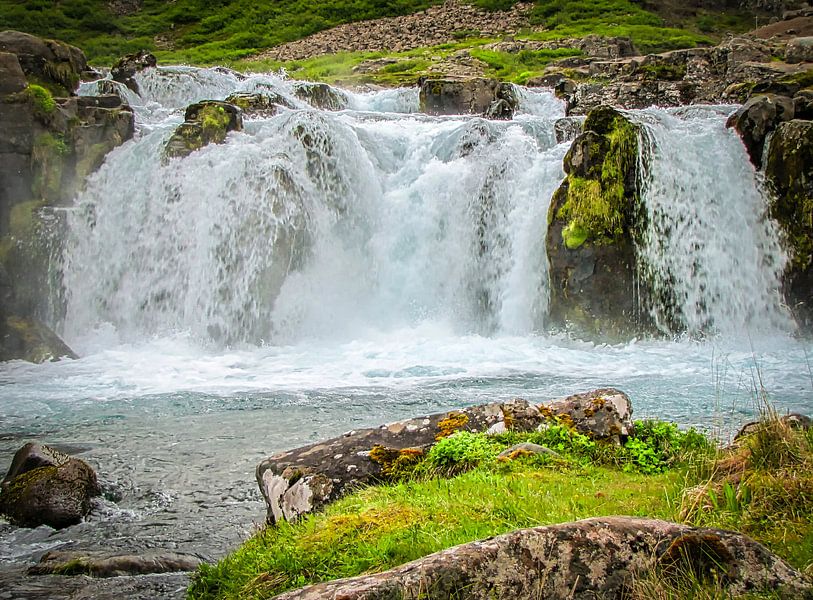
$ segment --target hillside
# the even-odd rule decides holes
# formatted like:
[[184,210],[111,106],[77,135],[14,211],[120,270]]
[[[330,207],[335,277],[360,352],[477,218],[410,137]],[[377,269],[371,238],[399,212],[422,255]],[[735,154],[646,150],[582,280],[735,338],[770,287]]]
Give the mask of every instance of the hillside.
[[[387,3],[380,0],[267,2],[260,5],[249,0],[177,0],[173,2],[162,0],[65,0],[61,2],[0,0],[0,29],[14,29],[63,40],[81,47],[93,64],[108,65],[125,53],[145,49],[155,52],[161,61],[200,64],[224,64],[254,56],[261,51],[346,23],[414,14],[440,2],[436,0],[399,0]],[[550,38],[574,37],[592,33],[629,36],[644,51],[664,50],[714,41],[729,31],[741,31],[754,25],[754,13],[741,9],[726,9],[727,2],[678,3],[665,1],[596,0],[592,1],[539,0],[524,10],[519,34]],[[486,27],[475,29],[462,22],[452,33],[452,41],[498,33]],[[470,4],[487,11],[507,10],[517,3],[510,0],[470,0]],[[701,4],[715,9],[694,7]]]

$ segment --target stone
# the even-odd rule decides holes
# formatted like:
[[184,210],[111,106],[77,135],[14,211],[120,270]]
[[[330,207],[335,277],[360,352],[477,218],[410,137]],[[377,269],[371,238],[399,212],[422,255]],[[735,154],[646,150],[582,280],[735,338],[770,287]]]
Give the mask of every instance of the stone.
[[770,133],[781,123],[792,119],[796,111],[793,102],[789,97],[766,94],[753,97],[734,113],[727,122],[727,127],[736,129],[745,145],[752,162],[757,168],[761,168],[765,141]]
[[61,529],[79,523],[91,508],[91,499],[101,493],[95,473],[87,463],[49,448],[33,444],[27,444],[16,453],[10,470],[3,482],[0,492],[0,512],[16,525],[23,527],[35,527],[46,525],[56,529]]
[[772,195],[770,214],[779,224],[785,237],[785,246],[789,256],[784,275],[783,290],[786,302],[803,330],[810,331],[813,326],[813,121],[795,119],[778,125],[768,146],[765,167],[765,178]]
[[0,52],[0,96],[18,93],[27,88],[27,81],[16,55],[8,52]]
[[528,442],[524,443],[516,444],[508,448],[499,454],[497,458],[512,459],[524,455],[544,455],[556,459],[562,458],[560,454],[544,446]]
[[138,73],[149,68],[155,68],[157,65],[157,61],[154,55],[145,50],[123,56],[111,69],[111,76],[113,80],[124,84],[135,93],[139,94],[139,87],[134,77]]
[[611,59],[616,59],[634,56],[639,54],[632,41],[628,38],[621,37],[607,38],[595,35],[589,35],[579,41],[579,49],[587,56],[592,58]]
[[36,83],[49,88],[52,93],[59,95],[70,95],[77,89],[82,73],[87,70],[87,61],[83,52],[78,48],[62,42],[41,38],[21,32],[7,30],[0,33],[0,52],[15,54],[24,73],[31,83]]
[[813,62],[813,37],[801,37],[792,39],[788,42],[785,53],[785,62],[792,63]]
[[561,118],[556,121],[554,125],[554,130],[557,144],[574,141],[582,132],[582,120],[575,118]]
[[0,362],[15,360],[21,360],[36,363],[58,360],[62,358],[76,359],[77,355],[48,327],[36,319],[7,314],[2,316],[5,322],[0,323]]
[[632,408],[628,397],[618,389],[606,388],[553,401],[549,404],[534,405],[520,399],[465,408],[392,423],[378,427],[349,432],[339,437],[279,453],[261,462],[256,469],[257,482],[266,501],[268,522],[293,521],[305,514],[318,510],[359,486],[387,481],[393,464],[397,459],[409,460],[426,452],[439,440],[458,431],[482,432],[493,434],[509,431],[527,432],[535,430],[549,421],[565,422],[594,439],[618,440],[632,431]]
[[345,600],[366,600],[392,598],[423,598],[427,600],[487,600],[493,598],[528,600],[542,598],[584,600],[626,597],[634,581],[656,571],[678,573],[691,569],[699,580],[712,582],[722,574],[721,582],[727,596],[735,597],[747,593],[779,593],[788,598],[813,598],[813,587],[805,576],[757,542],[741,534],[716,529],[698,528],[664,521],[626,517],[605,517],[521,530],[447,549],[384,572],[313,585],[276,596],[276,600],[313,600],[339,597]]
[[[779,422],[791,428],[803,430],[809,430],[813,425],[813,419],[805,415],[796,413],[792,413],[778,418]],[[757,432],[765,426],[765,421],[754,421],[744,424],[733,439],[735,446],[745,438]]]
[[119,554],[111,555],[101,552],[53,551],[45,553],[38,564],[28,569],[28,575],[57,575],[70,576],[85,575],[93,577],[112,577],[195,571],[203,562],[199,556],[159,550],[152,550],[137,554]]
[[294,92],[297,97],[311,105],[312,107],[325,110],[336,111],[345,109],[348,105],[348,98],[342,91],[323,83],[297,82],[294,86]]
[[502,83],[494,79],[472,78],[470,79],[428,79],[423,81],[420,88],[420,106],[422,112],[432,115],[474,114],[485,115],[493,104],[499,100],[504,100],[506,104],[505,109],[510,108],[513,113],[517,107],[517,101],[511,84]]
[[243,131],[242,110],[235,105],[224,102],[212,100],[205,100],[188,106],[185,112],[185,121],[175,131],[168,141],[165,148],[165,157],[170,158],[184,157],[211,143],[224,143],[229,132],[234,131]]
[[553,197],[549,209],[546,241],[551,285],[549,311],[551,322],[561,327],[576,327],[582,334],[602,338],[618,339],[650,330],[652,325],[643,303],[645,299],[635,278],[636,262],[634,237],[638,227],[635,220],[638,213],[638,127],[613,108],[603,106],[591,111],[583,125],[583,133],[575,139],[565,158],[564,165],[567,176]]
[[288,108],[295,108],[292,104],[282,96],[278,94],[266,95],[268,94],[249,93],[241,92],[232,94],[226,98],[225,102],[239,107],[245,116],[253,116],[270,117],[275,115],[281,106]]
[[801,90],[795,94],[793,98],[794,108],[794,118],[805,120],[813,120],[813,89],[810,88]]

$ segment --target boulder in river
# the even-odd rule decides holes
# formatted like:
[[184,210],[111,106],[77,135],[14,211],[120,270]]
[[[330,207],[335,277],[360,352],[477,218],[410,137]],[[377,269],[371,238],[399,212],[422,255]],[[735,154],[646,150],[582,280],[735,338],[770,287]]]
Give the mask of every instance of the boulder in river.
[[297,97],[306,102],[315,108],[324,110],[337,111],[347,108],[348,104],[348,98],[343,92],[324,83],[298,82],[294,85],[294,92]]
[[154,55],[145,50],[135,53],[129,54],[121,58],[111,69],[111,76],[113,80],[125,85],[134,92],[138,94],[140,91],[137,83],[134,78],[136,74],[149,68],[153,68],[157,66],[157,61]]
[[91,508],[91,499],[101,493],[94,470],[82,460],[67,455],[47,446],[30,443],[22,447],[15,455],[10,468],[0,487],[0,512],[16,525],[24,527],[37,527],[43,524],[58,529],[79,523]]
[[752,97],[729,118],[726,126],[733,127],[739,133],[747,149],[752,162],[757,168],[761,168],[764,145],[769,134],[773,132],[780,123],[793,119],[795,111],[794,102],[789,97],[772,94],[766,94]]
[[474,78],[470,79],[428,79],[423,81],[420,90],[420,106],[422,112],[432,115],[472,114],[488,116],[492,118],[510,119],[518,104],[513,85],[492,79]]
[[39,563],[28,570],[28,575],[63,575],[67,576],[86,575],[93,577],[112,577],[194,571],[203,561],[199,556],[159,550],[151,550],[136,554],[110,554],[102,552],[62,551],[50,551],[43,555]]
[[166,157],[184,157],[201,148],[211,143],[223,143],[228,133],[232,131],[241,131],[243,127],[242,112],[238,106],[225,102],[213,100],[205,100],[188,106],[185,113],[185,120],[175,131],[166,144],[165,153]]
[[788,598],[813,598],[813,586],[802,574],[760,544],[742,534],[714,529],[698,528],[663,521],[628,517],[606,517],[521,530],[447,549],[384,572],[317,584],[276,596],[276,600],[313,600],[327,598],[350,600],[397,598],[423,598],[427,600],[487,600],[493,598],[579,600],[627,597],[636,579],[658,571],[662,577],[679,576],[690,570],[700,582],[719,583],[732,598],[747,593],[772,592]]
[[606,388],[534,406],[521,399],[471,407],[388,424],[380,427],[351,431],[339,437],[279,453],[261,462],[256,471],[257,481],[268,507],[268,521],[273,524],[283,520],[291,521],[331,503],[358,486],[383,481],[398,461],[408,461],[428,450],[436,441],[457,431],[497,433],[508,431],[528,432],[548,421],[571,423],[578,431],[597,439],[618,440],[632,431],[632,405],[625,393],[612,388]]

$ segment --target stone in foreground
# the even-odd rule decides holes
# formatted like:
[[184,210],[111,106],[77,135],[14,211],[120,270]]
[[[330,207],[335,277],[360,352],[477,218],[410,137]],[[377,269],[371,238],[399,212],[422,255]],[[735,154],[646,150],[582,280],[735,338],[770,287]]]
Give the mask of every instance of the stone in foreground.
[[37,527],[43,524],[58,529],[79,523],[91,508],[91,499],[101,493],[94,470],[83,461],[69,456],[47,446],[30,443],[22,447],[15,455],[8,473],[2,483],[0,494],[0,512],[16,525],[24,527]]
[[568,600],[627,597],[635,578],[657,571],[667,578],[673,573],[679,576],[691,568],[698,579],[712,581],[717,576],[728,593],[735,596],[748,592],[776,592],[787,598],[813,598],[813,588],[806,578],[759,543],[741,534],[713,529],[701,529],[663,521],[623,517],[608,517],[522,530],[441,551],[386,572],[318,584],[276,596],[277,600],[313,600],[325,598],[348,600],[422,599],[427,600],[485,600],[493,598]]
[[352,431],[334,439],[279,453],[261,462],[256,471],[258,484],[268,506],[267,520],[273,524],[282,520],[293,521],[336,500],[356,487],[386,480],[389,465],[400,456],[425,452],[439,439],[460,431],[499,433],[511,430],[521,432],[533,431],[548,420],[562,420],[571,424],[579,431],[594,438],[617,440],[632,433],[632,407],[629,398],[619,390],[607,388],[573,396],[537,406],[520,399],[466,408],[393,423],[376,428]]
[[94,577],[111,577],[194,571],[203,561],[197,556],[165,551],[154,550],[135,555],[108,555],[96,553],[65,551],[51,551],[44,554],[39,563],[28,570],[28,575],[88,575]]

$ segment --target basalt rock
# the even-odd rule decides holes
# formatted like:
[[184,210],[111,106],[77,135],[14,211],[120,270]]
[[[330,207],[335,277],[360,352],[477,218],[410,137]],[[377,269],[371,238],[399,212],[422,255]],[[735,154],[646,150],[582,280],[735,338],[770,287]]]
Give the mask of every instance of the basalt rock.
[[491,79],[428,79],[422,82],[420,90],[420,110],[426,114],[435,115],[472,114],[489,116],[490,109],[497,118],[509,118],[517,108],[518,102],[511,85]]
[[224,102],[212,100],[205,100],[188,106],[185,113],[185,120],[175,131],[167,143],[165,150],[165,155],[170,158],[187,156],[193,152],[211,143],[224,143],[228,133],[232,131],[243,131],[242,112],[238,106]]
[[690,571],[702,582],[719,582],[732,597],[747,593],[768,592],[789,598],[813,598],[813,588],[807,578],[759,543],[741,534],[714,529],[696,528],[664,521],[624,517],[607,517],[521,530],[448,549],[385,572],[318,584],[276,596],[277,600],[313,600],[325,598],[341,598],[345,600],[381,600],[395,598],[437,600],[485,600],[493,598],[572,600],[627,597],[636,579],[656,572],[665,577]]
[[727,126],[735,129],[743,140],[752,162],[757,168],[761,168],[764,145],[769,134],[773,132],[780,123],[793,119],[795,111],[794,103],[789,97],[767,94],[753,97],[734,113],[727,122]]
[[65,43],[53,40],[40,38],[22,32],[7,30],[0,33],[0,52],[15,54],[22,69],[30,83],[44,86],[54,95],[70,95],[77,89],[82,73],[88,69],[86,58],[80,49]]
[[619,439],[632,431],[632,408],[628,397],[618,390],[608,388],[553,401],[549,404],[533,405],[521,399],[472,407],[393,423],[379,427],[348,432],[340,437],[276,454],[259,464],[256,473],[258,484],[268,506],[268,523],[294,520],[302,515],[319,509],[361,485],[384,481],[398,464],[422,455],[438,440],[459,431],[482,432],[494,434],[510,431],[533,431],[547,422],[566,422],[585,434],[598,439]]
[[813,121],[796,120],[779,124],[772,137],[767,152],[765,176],[773,197],[770,206],[770,214],[779,224],[785,236],[785,246],[790,256],[785,272],[784,289],[786,301],[800,325],[808,331],[813,325]]
[[153,68],[157,66],[157,61],[154,55],[144,50],[122,57],[111,69],[111,76],[113,80],[124,84],[134,92],[138,94],[140,90],[134,77],[138,73],[149,68]]
[[137,554],[127,555],[123,554],[113,555],[99,552],[51,551],[43,555],[38,564],[28,569],[28,575],[55,575],[72,576],[85,575],[93,577],[113,577],[194,571],[203,561],[199,556],[166,551],[153,550]]
[[560,326],[574,326],[588,333],[614,337],[635,333],[650,326],[637,295],[634,237],[638,227],[639,200],[637,188],[638,128],[621,113],[611,107],[600,107],[589,114],[583,125],[584,132],[576,138],[565,158],[564,165],[567,177],[554,195],[549,208],[546,244],[550,268],[551,293],[549,310],[552,321]]
[[43,524],[58,529],[79,523],[90,510],[92,498],[100,494],[95,472],[83,461],[66,455],[51,448],[34,444],[27,444],[16,453],[9,471],[0,488],[0,512],[16,525],[24,527],[37,527]]

